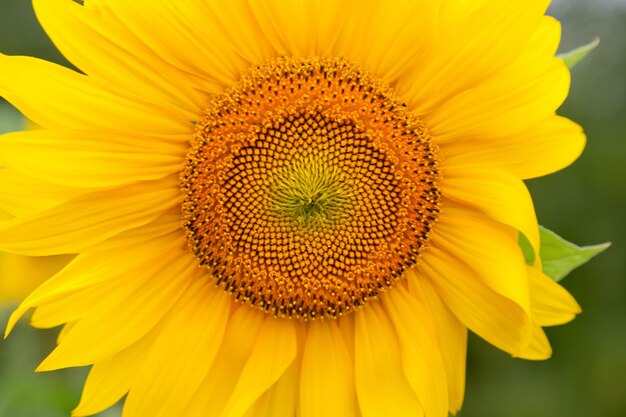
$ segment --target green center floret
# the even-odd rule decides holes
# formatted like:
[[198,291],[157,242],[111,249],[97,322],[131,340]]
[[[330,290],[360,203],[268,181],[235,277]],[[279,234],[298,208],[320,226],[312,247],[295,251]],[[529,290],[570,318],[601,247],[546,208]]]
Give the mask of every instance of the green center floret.
[[331,224],[341,215],[342,208],[346,205],[351,194],[349,185],[340,169],[328,162],[311,156],[302,156],[282,169],[280,175],[281,180],[276,184],[273,190],[273,199],[277,212],[287,220],[295,221],[298,226],[307,227],[316,227]]

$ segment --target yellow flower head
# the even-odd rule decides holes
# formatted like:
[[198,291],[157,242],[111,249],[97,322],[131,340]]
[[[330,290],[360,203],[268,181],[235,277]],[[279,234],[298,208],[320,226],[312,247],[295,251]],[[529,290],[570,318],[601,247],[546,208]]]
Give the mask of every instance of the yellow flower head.
[[546,359],[552,351],[541,327],[569,322],[579,310],[572,296],[542,273],[540,262],[528,267],[517,242],[521,231],[538,251],[539,235],[533,204],[522,180],[554,172],[575,160],[584,146],[585,136],[576,124],[555,114],[569,89],[569,71],[555,53],[560,37],[559,23],[544,14],[549,1],[460,0],[320,1],[242,0],[86,0],[84,5],[70,0],[33,0],[38,18],[57,47],[82,73],[33,58],[0,56],[0,94],[44,129],[3,135],[0,147],[0,207],[16,217],[0,224],[0,250],[25,255],[79,254],[67,266],[28,296],[11,318],[8,329],[31,307],[35,327],[65,326],[55,350],[41,364],[40,371],[93,364],[75,416],[95,414],[126,396],[123,417],[356,417],[411,416],[444,417],[459,410],[463,401],[467,328],[516,357]]

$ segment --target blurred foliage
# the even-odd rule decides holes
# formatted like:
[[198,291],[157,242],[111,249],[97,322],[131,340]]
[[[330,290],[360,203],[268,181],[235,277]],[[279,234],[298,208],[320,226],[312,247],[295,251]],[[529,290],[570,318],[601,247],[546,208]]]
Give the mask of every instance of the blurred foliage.
[[24,118],[20,113],[7,103],[0,101],[0,134],[10,132],[21,130],[24,128]]
[[[573,272],[563,283],[581,303],[584,312],[573,323],[547,330],[555,352],[550,361],[534,362],[513,359],[472,335],[468,355],[468,376],[466,402],[459,417],[626,417],[626,399],[623,382],[626,371],[626,291],[624,254],[626,250],[626,165],[623,161],[626,153],[626,3],[622,0],[555,0],[549,12],[561,21],[564,34],[560,51],[569,51],[598,36],[602,43],[573,69],[570,97],[559,112],[583,125],[588,135],[587,149],[579,161],[566,170],[544,178],[528,181],[540,222],[569,240],[582,245],[612,240],[613,246],[598,259]],[[7,340],[0,342],[0,417],[67,417],[79,398],[81,385],[86,373],[84,369],[38,374],[30,372],[54,345],[55,331],[32,330],[22,323]],[[31,55],[69,65],[49,42],[36,22],[29,0],[0,0],[0,51],[4,53]],[[0,322],[6,323],[10,306],[0,312]],[[99,417],[112,417],[120,415],[117,408]]]

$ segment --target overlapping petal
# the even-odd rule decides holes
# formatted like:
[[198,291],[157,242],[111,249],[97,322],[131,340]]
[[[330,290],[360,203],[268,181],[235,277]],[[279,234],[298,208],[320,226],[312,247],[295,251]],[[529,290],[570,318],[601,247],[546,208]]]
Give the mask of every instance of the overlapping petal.
[[35,256],[74,253],[78,253],[93,245],[104,241],[124,231],[148,224],[179,202],[180,196],[178,189],[163,181],[154,181],[131,184],[111,190],[97,191],[82,195],[43,212],[18,217],[0,225],[0,249],[16,253]]
[[135,138],[105,132],[69,130],[64,131],[46,130],[34,130],[4,135],[0,144],[0,166],[9,167],[37,179],[68,187],[91,188],[110,188],[142,181],[156,180],[175,174],[181,170],[185,148],[154,140],[139,141]]
[[[130,99],[107,90],[87,76],[56,64],[30,57],[8,56],[0,54],[0,95],[10,102],[32,121],[46,128],[95,129],[107,131],[143,134],[150,132],[162,135],[166,134],[174,136],[192,132],[192,124],[185,114],[161,108],[145,99]],[[63,105],[59,105],[59,97],[62,97]]]

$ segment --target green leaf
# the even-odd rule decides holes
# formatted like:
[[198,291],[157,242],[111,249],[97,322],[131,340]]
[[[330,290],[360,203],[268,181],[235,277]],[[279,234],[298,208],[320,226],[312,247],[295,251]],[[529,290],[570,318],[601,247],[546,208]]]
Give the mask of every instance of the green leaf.
[[568,52],[558,55],[558,57],[562,58],[567,67],[571,69],[579,62],[585,58],[589,52],[590,52],[598,46],[600,42],[600,38],[595,38],[593,41],[586,45],[580,47]]
[[24,129],[24,119],[22,115],[14,108],[6,102],[0,102],[0,134],[22,130]]
[[[559,281],[569,274],[571,271],[587,262],[592,258],[607,249],[611,243],[606,243],[590,246],[581,247],[567,241],[548,229],[540,226],[540,239],[541,241],[540,254],[544,273],[556,281]],[[519,242],[527,264],[531,265],[534,261],[534,255],[533,250],[528,240],[524,235],[520,233]]]
[[574,269],[582,265],[595,256],[607,249],[612,244],[606,243],[590,246],[581,247],[565,240],[550,230],[540,227],[540,236],[541,240],[540,255],[544,273],[559,282],[562,279]]

